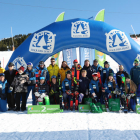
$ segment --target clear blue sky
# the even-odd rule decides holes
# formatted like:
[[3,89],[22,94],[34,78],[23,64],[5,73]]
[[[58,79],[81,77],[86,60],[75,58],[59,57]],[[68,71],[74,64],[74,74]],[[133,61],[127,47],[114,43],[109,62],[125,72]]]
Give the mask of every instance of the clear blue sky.
[[[55,21],[56,17],[62,12],[65,11],[65,15],[64,20],[76,18],[84,18],[86,19],[92,16],[95,17],[98,11],[102,10],[100,9],[105,9],[105,22],[113,26],[122,30],[128,34],[132,33],[133,35],[133,29],[132,31],[131,24],[132,24],[136,33],[136,34],[140,34],[140,0],[134,0],[136,1],[130,0],[84,0],[0,0],[0,39],[4,38],[11,37],[11,26],[13,29],[13,35],[24,34],[32,33],[42,28]],[[29,6],[20,6],[22,5],[31,5]],[[12,3],[10,4],[3,4],[5,3]],[[46,8],[48,7],[53,7],[51,8]],[[74,10],[69,10],[71,9],[76,9]],[[18,5],[13,5],[16,4]]]

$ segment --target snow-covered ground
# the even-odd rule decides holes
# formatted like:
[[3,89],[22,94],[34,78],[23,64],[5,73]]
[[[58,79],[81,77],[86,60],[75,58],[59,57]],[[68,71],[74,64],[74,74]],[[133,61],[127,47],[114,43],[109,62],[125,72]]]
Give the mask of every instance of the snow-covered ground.
[[[87,113],[81,113],[77,112],[65,111],[63,113],[47,114],[33,114],[27,115],[27,111],[23,112],[19,112],[9,111],[5,113],[0,113],[0,140],[31,140],[29,139],[36,140],[101,140],[125,140],[123,139],[130,140],[136,140],[140,139],[140,115],[135,113],[130,113],[126,114],[122,113],[112,113],[114,112],[97,114]],[[28,100],[28,105],[31,104],[31,99]]]

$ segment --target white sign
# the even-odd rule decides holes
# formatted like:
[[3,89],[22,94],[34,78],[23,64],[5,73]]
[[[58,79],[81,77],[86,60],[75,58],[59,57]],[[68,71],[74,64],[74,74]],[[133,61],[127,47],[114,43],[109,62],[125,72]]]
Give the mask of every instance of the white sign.
[[53,52],[55,43],[55,37],[57,35],[52,33],[52,32],[45,30],[47,31],[42,31],[38,33],[35,33],[31,41],[29,49],[30,52],[37,53],[48,54]]
[[14,66],[15,67],[13,68],[18,70],[22,65],[26,70],[27,66],[27,65],[24,59],[22,58],[24,57],[17,57],[13,62]]
[[90,32],[89,23],[84,21],[77,21],[73,23],[72,22],[71,33],[71,37],[74,38],[89,38],[90,36]]
[[131,46],[129,41],[124,32],[114,29],[112,30],[108,33],[104,34],[106,35],[106,45],[108,52],[115,52],[126,51],[131,49]]

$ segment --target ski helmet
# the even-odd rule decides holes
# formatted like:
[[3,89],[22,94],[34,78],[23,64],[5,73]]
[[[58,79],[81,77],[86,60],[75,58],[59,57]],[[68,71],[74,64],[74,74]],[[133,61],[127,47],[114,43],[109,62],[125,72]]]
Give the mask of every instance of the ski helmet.
[[41,61],[40,60],[39,65],[44,65],[44,63],[45,62]]
[[29,63],[28,61],[27,66],[32,66],[33,68],[33,65],[30,61]]
[[98,77],[98,73],[93,73],[92,76],[94,77]]
[[40,80],[45,80],[45,77],[40,77]]

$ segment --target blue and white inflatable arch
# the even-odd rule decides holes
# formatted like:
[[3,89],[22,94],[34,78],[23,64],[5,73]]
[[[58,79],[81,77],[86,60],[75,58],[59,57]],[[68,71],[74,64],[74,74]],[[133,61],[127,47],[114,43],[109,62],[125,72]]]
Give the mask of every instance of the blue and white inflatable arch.
[[127,72],[129,72],[131,68],[135,58],[140,55],[140,46],[132,39],[122,31],[104,22],[85,19],[77,18],[75,19],[62,21],[53,23],[35,32],[26,39],[14,52],[9,61],[10,62],[14,62],[15,66],[15,68],[18,68],[22,64],[25,68],[27,62],[31,62],[36,66],[37,66],[40,60],[44,61],[51,56],[65,49],[72,48],[80,46],[80,47],[84,47],[96,49],[111,56],[114,60],[120,64],[122,64]]

